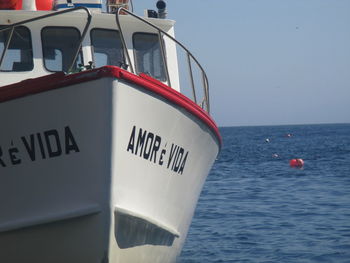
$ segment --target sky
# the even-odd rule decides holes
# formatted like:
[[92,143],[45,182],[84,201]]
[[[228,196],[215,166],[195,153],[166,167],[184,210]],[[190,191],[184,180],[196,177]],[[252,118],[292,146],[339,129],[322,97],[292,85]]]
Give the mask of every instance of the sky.
[[[205,69],[209,79],[210,91],[211,114],[219,126],[274,125],[332,123],[350,123],[350,0],[183,0],[167,0],[168,19],[176,20],[176,36],[196,57]],[[155,9],[156,0],[133,0],[136,14],[142,15],[144,9]]]

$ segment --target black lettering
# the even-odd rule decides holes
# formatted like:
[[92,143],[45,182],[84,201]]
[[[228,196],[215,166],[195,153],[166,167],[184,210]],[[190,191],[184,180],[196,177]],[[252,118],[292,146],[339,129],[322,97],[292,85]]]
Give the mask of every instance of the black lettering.
[[161,137],[156,135],[153,145],[153,146],[151,154],[150,158],[151,162],[153,157],[154,162],[155,163],[156,163],[156,159],[157,151],[159,150],[161,142]]
[[[188,155],[187,151],[185,155],[185,149],[173,143],[171,145],[170,153],[168,157],[166,157],[167,151],[166,147],[167,143],[160,149],[162,142],[162,138],[155,134],[144,129],[133,126],[126,151],[130,151],[131,153],[150,161],[150,162],[157,163],[161,166],[166,162],[165,158],[168,158],[167,163],[167,168],[177,173],[182,174],[184,171]],[[138,134],[136,134],[137,128],[138,130]],[[137,135],[137,141],[135,140]]]
[[174,166],[176,161],[178,157],[178,153],[180,148],[181,147],[177,146],[177,150],[176,151],[174,160],[172,166],[171,170],[174,170]]
[[65,130],[65,153],[68,154],[72,151],[79,152],[81,152],[80,151],[72,133],[68,125],[67,127],[66,125]]
[[[60,144],[59,135],[57,131],[58,130],[50,130],[44,132],[45,139],[47,146],[48,154],[50,158],[57,157],[61,155],[62,153],[61,145]],[[51,139],[50,141],[50,136],[54,141],[53,143]]]
[[136,128],[134,125],[132,131],[129,141],[129,143],[127,149],[127,151],[131,150],[131,153],[134,153],[134,149],[135,137],[135,132]]
[[147,133],[146,130],[142,133],[142,129],[140,127],[139,131],[137,143],[135,151],[135,155],[137,155],[137,154],[139,147],[141,147],[140,154],[139,156],[141,157],[143,151],[144,141],[145,143],[146,133]]
[[35,146],[34,142],[35,142],[34,138],[34,134],[31,134],[30,137],[30,145],[24,136],[21,137],[21,139],[26,149],[31,160],[31,161],[35,161],[36,156],[35,155]]
[[44,147],[40,133],[37,133],[37,137],[38,141],[41,154],[43,159],[47,159],[46,158]]
[[17,148],[16,147],[12,147],[14,148],[11,148],[8,150],[11,162],[14,165],[16,165],[21,163],[21,160],[17,158],[16,153],[18,153],[19,152]]
[[5,163],[1,158],[3,154],[1,147],[0,148],[0,163],[2,167],[6,167],[6,164]]
[[176,144],[174,148],[174,144],[172,144],[170,152],[170,155],[168,161],[167,168],[169,168],[171,162],[174,156],[175,151],[176,151],[178,146]]
[[[148,158],[149,158],[153,143],[154,135],[153,133],[148,133],[144,148],[143,157],[144,159],[148,160]],[[149,142],[150,140],[150,144]]]
[[185,166],[187,158],[189,152],[187,151],[183,160],[181,164],[180,168],[178,172],[179,174],[183,174],[183,173]]
[[181,148],[180,149],[175,161],[174,160],[175,167],[174,165],[174,170],[176,173],[179,169],[181,161],[183,156],[184,150],[185,149]]
[[165,155],[166,151],[164,148],[161,152],[159,161],[159,165],[163,165],[164,161],[163,160],[163,156]]

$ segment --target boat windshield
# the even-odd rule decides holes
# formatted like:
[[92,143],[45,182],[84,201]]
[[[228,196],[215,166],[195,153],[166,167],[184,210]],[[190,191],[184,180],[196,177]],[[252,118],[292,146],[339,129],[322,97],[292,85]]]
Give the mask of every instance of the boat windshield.
[[[60,71],[68,72],[71,65],[72,57],[74,57],[75,51],[79,48],[79,44],[80,34],[79,30],[73,27],[44,27],[41,33],[42,37],[42,41],[44,62],[45,68],[49,71],[59,72]],[[82,53],[80,51],[76,61],[74,62],[73,70],[78,70],[79,64],[83,64]]]
[[145,73],[159,80],[164,82],[166,81],[165,68],[164,62],[162,57],[161,48],[159,42],[159,38],[158,34],[144,33],[135,33],[133,36],[133,44],[136,61],[136,69],[137,73]]
[[91,29],[90,35],[91,39],[91,43],[93,47],[94,61],[96,67],[100,67],[106,65],[112,65],[122,67],[124,67],[125,63],[123,48],[120,37],[119,31],[115,30],[98,28]]
[[[4,60],[0,68],[1,71],[15,71],[19,72],[32,70],[34,66],[33,63],[33,54],[31,36],[29,29],[24,26],[19,26],[14,29],[7,51],[5,54]],[[2,54],[9,39],[11,33],[11,29],[7,29],[9,30],[0,31],[0,54]]]

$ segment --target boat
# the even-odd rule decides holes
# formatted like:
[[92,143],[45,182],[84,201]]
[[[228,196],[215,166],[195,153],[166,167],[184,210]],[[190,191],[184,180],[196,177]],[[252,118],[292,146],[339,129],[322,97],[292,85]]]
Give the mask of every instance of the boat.
[[219,130],[210,113],[208,78],[203,68],[189,50],[175,38],[174,21],[167,18],[166,3],[161,0],[156,3],[156,8],[148,10],[141,16],[134,13],[132,1],[123,0],[109,0],[105,3],[95,0],[19,1],[12,0],[0,2],[0,254],[0,263],[63,263],[176,262],[181,253],[202,187],[220,150],[222,142]]

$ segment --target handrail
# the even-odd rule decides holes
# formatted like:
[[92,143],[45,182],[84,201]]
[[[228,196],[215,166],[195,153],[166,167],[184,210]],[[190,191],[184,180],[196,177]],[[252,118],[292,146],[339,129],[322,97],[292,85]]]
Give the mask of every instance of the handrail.
[[[121,38],[124,53],[130,68],[130,71],[135,74],[134,68],[127,47],[119,17],[121,12],[128,14],[157,30],[159,35],[161,52],[162,57],[165,67],[166,75],[168,80],[168,84],[171,88],[171,83],[169,71],[166,58],[166,54],[164,44],[162,40],[165,36],[169,38],[183,49],[186,53],[188,62],[192,91],[193,101],[198,104],[209,113],[210,112],[209,93],[209,84],[207,76],[203,68],[198,61],[186,47],[169,34],[158,27],[157,26],[138,16],[126,9],[121,7],[116,13],[116,20]],[[12,39],[14,30],[17,26],[59,15],[80,10],[84,10],[87,15],[87,20],[76,51],[69,68],[67,72],[71,72],[81,49],[84,40],[91,22],[92,17],[90,11],[86,7],[81,6],[56,12],[22,21],[0,28],[0,32],[10,29],[12,30],[7,38],[0,60],[0,69]],[[197,66],[200,70],[202,75],[202,83],[204,94],[203,100],[199,103],[197,98],[193,74],[192,64],[191,59],[195,62]]]
[[[204,100],[207,112],[210,113],[209,92],[209,84],[207,76],[203,68],[198,61],[186,47],[181,43],[173,37],[155,25],[140,17],[134,14],[127,9],[120,7],[116,13],[116,22],[119,29],[123,47],[123,49],[129,64],[131,72],[135,74],[132,64],[128,51],[125,40],[119,17],[121,12],[126,13],[150,26],[158,31],[160,38],[162,38],[162,35],[165,35],[177,44],[187,53],[189,66],[190,75],[192,87],[193,95],[193,99],[197,104],[196,94],[194,84],[193,73],[191,65],[191,59],[196,63],[202,74],[202,82],[204,93]],[[169,83],[169,85],[171,88],[169,74],[164,50],[163,41],[160,41],[162,51],[162,55],[165,66],[165,68]]]
[[127,60],[128,64],[128,68],[129,67],[131,72],[135,74],[134,68],[132,63],[131,60],[130,55],[129,55],[126,43],[124,36],[124,33],[123,35],[122,30],[119,18],[119,13],[122,9],[125,10],[127,10],[123,8],[119,8],[116,13],[116,22],[118,27],[121,40],[123,48],[123,51]]
[[61,15],[66,13],[73,12],[79,10],[84,10],[87,14],[87,21],[85,25],[84,29],[79,41],[79,45],[70,65],[69,69],[68,67],[68,72],[72,71],[72,69],[78,56],[80,50],[82,46],[82,43],[85,38],[88,29],[91,22],[92,16],[90,12],[86,7],[81,6],[77,7],[61,11],[55,12],[41,16],[29,19],[5,26],[0,29],[0,32],[4,31],[10,28],[11,28],[11,32],[6,42],[6,44],[0,59],[0,69],[7,50],[11,41],[13,34],[14,28],[18,26],[39,20],[45,19],[51,17]]
[[197,105],[197,101],[195,87],[193,73],[192,69],[191,60],[190,56],[187,53],[187,60],[190,73],[191,84],[192,92],[194,100],[194,101]]
[[162,58],[165,68],[166,75],[168,82],[168,84],[171,88],[171,82],[170,78],[169,71],[167,63],[165,49],[163,40],[162,33],[160,30],[158,33],[160,46],[161,50]]
[[[6,40],[3,52],[2,53],[0,60],[0,68],[1,70],[1,66],[7,50],[9,46],[10,42],[10,41],[12,38],[14,30],[15,27],[12,27],[10,33],[9,37]],[[4,31],[0,29],[0,32]]]
[[133,1],[134,0],[130,0],[131,10],[131,12],[134,12]]

